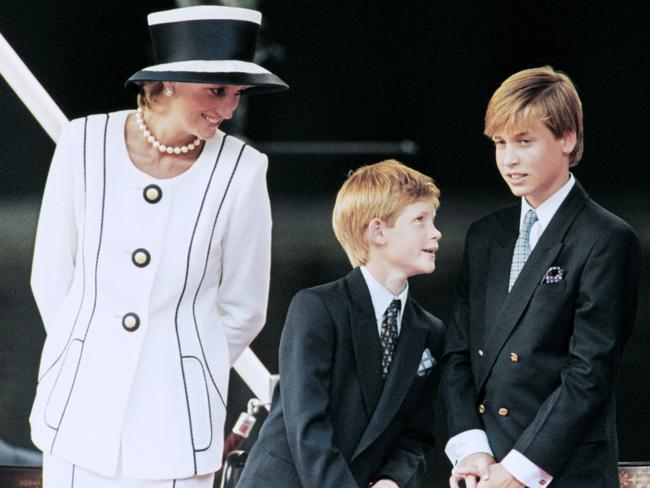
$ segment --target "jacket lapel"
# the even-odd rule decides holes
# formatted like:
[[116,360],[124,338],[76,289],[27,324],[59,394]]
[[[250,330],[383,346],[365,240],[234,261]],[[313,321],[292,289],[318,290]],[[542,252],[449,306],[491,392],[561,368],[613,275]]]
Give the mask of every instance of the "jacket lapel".
[[346,279],[351,302],[350,313],[350,324],[355,361],[365,408],[368,419],[372,416],[382,391],[383,383],[381,376],[381,347],[375,314],[372,305],[370,294],[360,269],[356,268],[349,273]]
[[[490,320],[487,324],[485,367],[479,371],[478,389],[481,389],[497,357],[508,338],[517,325],[533,294],[549,267],[553,264],[563,245],[564,236],[589,198],[577,181],[573,188],[554,216],[530,255],[511,291],[501,301],[495,302],[496,306],[503,303],[496,315],[485,317]],[[501,263],[509,272],[511,260],[505,265]],[[487,294],[489,298],[491,293],[498,294],[490,291],[491,286],[488,286]],[[514,246],[510,250],[511,257]]]
[[513,252],[518,235],[518,218],[520,210],[520,206],[514,206],[512,212],[507,213],[491,244],[490,249],[487,277],[485,312],[485,332],[490,330],[489,325],[497,322],[498,315],[508,295],[508,285]]
[[[415,321],[410,298],[405,308],[399,337],[394,359],[380,397],[369,423],[358,445],[352,458],[353,459],[369,446],[386,428],[393,419],[402,403],[415,378],[427,338],[427,328]],[[380,383],[383,381],[380,374]]]

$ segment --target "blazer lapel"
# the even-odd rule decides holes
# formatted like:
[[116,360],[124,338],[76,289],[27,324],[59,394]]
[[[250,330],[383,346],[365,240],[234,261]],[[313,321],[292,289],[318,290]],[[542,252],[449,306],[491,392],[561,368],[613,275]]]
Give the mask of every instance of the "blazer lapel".
[[[512,212],[508,212],[490,247],[490,251],[487,278],[485,313],[485,324],[492,324],[496,323],[498,315],[508,295],[508,285],[513,252],[518,235],[518,218],[520,207],[516,205]],[[490,331],[489,325],[483,330]]]
[[350,314],[350,323],[355,361],[365,408],[368,418],[372,416],[382,391],[383,383],[381,376],[381,347],[375,314],[372,305],[370,294],[360,269],[356,268],[346,278],[351,301]]
[[[518,323],[534,292],[541,282],[544,274],[553,263],[562,248],[564,236],[588,199],[587,194],[577,182],[554,216],[530,255],[510,293],[502,301],[498,302],[503,304],[495,316],[489,318],[484,367],[479,373],[478,389],[481,389],[497,357],[506,341]],[[507,267],[509,273],[510,263]]]
[[414,380],[426,342],[427,334],[427,329],[415,320],[410,300],[408,300],[404,312],[400,334],[393,362],[378,402],[368,425],[358,445],[352,458],[353,459],[364,450],[385,430],[387,426],[394,418]]

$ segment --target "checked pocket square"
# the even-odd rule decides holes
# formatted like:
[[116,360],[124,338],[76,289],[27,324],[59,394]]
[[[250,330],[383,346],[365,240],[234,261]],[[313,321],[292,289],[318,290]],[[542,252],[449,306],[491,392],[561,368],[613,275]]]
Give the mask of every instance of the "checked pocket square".
[[542,282],[543,284],[557,283],[563,281],[565,273],[564,269],[558,266],[551,266],[546,272],[543,277]]
[[417,373],[418,376],[424,376],[430,372],[430,371],[437,362],[437,361],[431,354],[429,349],[425,348],[422,355],[421,361],[418,368]]

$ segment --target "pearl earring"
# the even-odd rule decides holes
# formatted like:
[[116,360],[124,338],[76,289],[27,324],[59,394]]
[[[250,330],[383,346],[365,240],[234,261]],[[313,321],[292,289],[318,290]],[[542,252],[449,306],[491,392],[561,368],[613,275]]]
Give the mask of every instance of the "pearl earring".
[[165,90],[165,95],[168,97],[170,97],[174,95],[174,91],[171,87],[166,89]]

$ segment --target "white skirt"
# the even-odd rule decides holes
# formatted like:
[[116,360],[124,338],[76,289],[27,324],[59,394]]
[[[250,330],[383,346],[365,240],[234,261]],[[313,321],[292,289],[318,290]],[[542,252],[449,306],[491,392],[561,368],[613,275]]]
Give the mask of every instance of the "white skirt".
[[172,488],[212,488],[214,481],[214,473],[189,478],[169,480],[148,480],[128,479],[119,477],[113,478],[108,478],[86,470],[77,465],[71,464],[44,452],[43,457],[43,488]]

